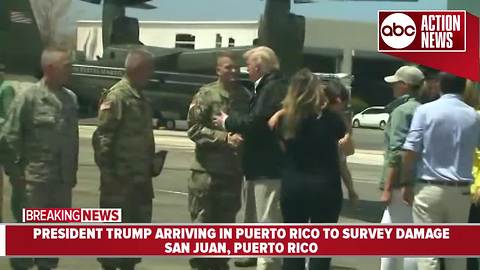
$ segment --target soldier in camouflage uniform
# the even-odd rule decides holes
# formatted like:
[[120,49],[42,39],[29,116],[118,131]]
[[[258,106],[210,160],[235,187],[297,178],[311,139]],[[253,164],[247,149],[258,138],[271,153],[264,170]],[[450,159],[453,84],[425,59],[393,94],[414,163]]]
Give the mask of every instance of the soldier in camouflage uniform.
[[[113,86],[105,93],[100,105],[98,117],[99,123],[93,137],[93,145],[95,153],[95,161],[101,171],[100,196],[100,208],[122,208],[122,222],[129,223],[150,223],[152,216],[152,200],[154,196],[152,182],[152,170],[155,147],[152,123],[152,113],[150,105],[141,91],[146,85],[153,72],[153,59],[151,54],[142,50],[133,50],[128,55],[125,63],[126,71],[125,77]],[[100,258],[101,265],[106,270],[119,268],[123,270],[134,269],[135,265],[140,262],[140,258]]]
[[[14,95],[13,87],[3,79],[3,72],[0,71],[0,128],[5,121],[7,111],[10,104],[13,99]],[[0,162],[0,223],[3,219],[3,198],[4,178],[3,167]]]
[[[19,90],[18,84],[16,88],[11,81],[3,81],[0,85],[0,127],[2,127],[4,122],[5,122],[8,110],[15,96],[15,93]],[[22,222],[22,211],[24,200],[25,187],[23,184],[21,185],[11,177],[8,177],[12,185],[12,191],[10,203],[11,203],[11,209],[14,217],[17,222]],[[3,200],[2,196],[3,192],[3,167],[0,166],[0,179],[2,188],[0,190],[0,209],[3,204]],[[1,209],[0,210],[0,218],[3,217]]]
[[[30,88],[20,92],[13,101],[0,135],[3,155],[5,153],[6,169],[15,185],[25,185],[25,208],[71,208],[72,194],[72,189],[76,184],[76,177],[78,162],[78,108],[75,94],[62,86],[68,81],[71,70],[70,54],[65,51],[54,49],[48,49],[43,52],[41,61],[44,77]],[[42,270],[56,268],[59,258],[39,258],[34,260],[26,258],[15,258],[11,260],[12,268],[18,270],[30,269],[35,263]]]
[[[203,86],[194,97],[188,113],[188,137],[196,143],[195,152],[195,158],[191,168],[192,172],[188,185],[188,205],[192,221],[200,223],[234,223],[236,215],[241,205],[241,188],[243,176],[240,147],[243,139],[239,134],[229,133],[220,127],[213,126],[212,117],[222,111],[237,111],[243,113],[248,112],[249,94],[248,90],[235,82],[236,68],[232,55],[223,52],[217,59],[217,73],[219,77],[217,81]],[[190,261],[192,268],[202,270],[213,270],[228,269],[227,259],[205,259],[195,258]]]
[[[11,104],[16,94],[23,90],[30,88],[35,82],[25,81],[20,82],[18,81],[4,80],[0,85],[0,127],[2,126],[6,119],[7,114]],[[10,205],[13,216],[17,222],[22,222],[22,209],[24,208],[25,196],[25,185],[23,184],[19,185],[17,180],[16,182],[10,175],[9,180],[11,184],[12,191],[11,189]],[[39,69],[37,73],[34,75],[38,82],[38,80],[42,79],[43,75],[41,70]],[[0,77],[3,75],[0,71]],[[0,191],[0,195],[4,193]],[[0,171],[0,177],[2,174]],[[4,216],[0,214],[0,217]]]

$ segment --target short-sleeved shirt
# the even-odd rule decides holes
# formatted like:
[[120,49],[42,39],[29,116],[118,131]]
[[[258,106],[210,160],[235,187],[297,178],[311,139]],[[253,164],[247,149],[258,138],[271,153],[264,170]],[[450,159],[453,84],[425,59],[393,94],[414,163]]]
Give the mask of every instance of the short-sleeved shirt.
[[438,100],[419,106],[416,111],[405,143],[403,148],[420,154],[420,159],[417,170],[417,177],[421,179],[436,181],[472,181],[472,167],[474,152],[480,141],[480,120],[479,116],[474,109],[464,103],[459,95],[451,94],[445,94]]

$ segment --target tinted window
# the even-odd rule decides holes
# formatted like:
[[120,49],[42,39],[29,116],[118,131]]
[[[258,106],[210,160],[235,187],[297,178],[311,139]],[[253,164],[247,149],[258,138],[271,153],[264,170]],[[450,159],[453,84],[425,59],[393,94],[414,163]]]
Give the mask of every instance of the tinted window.
[[377,114],[384,113],[384,109],[370,109],[366,110],[363,114]]
[[229,38],[229,42],[228,47],[235,47],[235,39],[231,38]]
[[[195,49],[195,37],[194,35],[186,34],[177,34],[176,37],[175,48],[180,48]],[[217,38],[219,37],[218,35]]]
[[216,48],[221,48],[222,46],[222,37],[221,35],[217,33],[216,36]]

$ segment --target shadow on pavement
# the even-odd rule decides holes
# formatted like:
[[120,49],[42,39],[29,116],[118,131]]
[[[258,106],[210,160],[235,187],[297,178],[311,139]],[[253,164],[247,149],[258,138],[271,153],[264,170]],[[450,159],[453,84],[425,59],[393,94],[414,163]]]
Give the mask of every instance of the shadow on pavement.
[[379,201],[375,201],[359,200],[356,207],[351,206],[350,201],[344,198],[341,216],[346,218],[353,219],[361,220],[367,222],[374,223],[378,223],[380,222],[385,208],[385,204]]

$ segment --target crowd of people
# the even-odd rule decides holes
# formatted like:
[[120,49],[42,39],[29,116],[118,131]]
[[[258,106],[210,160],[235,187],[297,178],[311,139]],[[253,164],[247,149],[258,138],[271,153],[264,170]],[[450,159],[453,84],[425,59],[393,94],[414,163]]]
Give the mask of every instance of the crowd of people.
[[[340,81],[335,79],[324,81],[307,69],[302,69],[290,78],[281,73],[280,62],[272,48],[260,46],[244,53],[250,80],[255,84],[252,92],[237,82],[238,68],[234,55],[227,52],[218,55],[216,69],[218,80],[200,88],[189,106],[187,135],[196,144],[188,187],[188,209],[192,223],[234,223],[243,201],[245,206],[244,223],[337,223],[343,203],[342,182],[351,202],[355,204],[358,198],[346,160],[355,152],[350,117],[345,111],[351,94]],[[472,185],[475,176],[480,175],[480,154],[474,151],[480,143],[480,120],[476,110],[480,103],[479,84],[442,72],[425,74],[415,66],[403,66],[393,75],[384,78],[392,87],[395,100],[387,106],[390,116],[385,128],[385,160],[380,184],[381,200],[386,204],[381,223],[451,223],[480,222],[480,179]],[[78,126],[78,104],[75,94],[64,87],[72,70],[68,51],[52,48],[44,51],[41,59],[43,78],[27,89],[19,91],[6,82],[0,87],[0,137],[1,161],[12,185],[12,209],[15,219],[21,223],[21,208],[69,208],[72,203],[72,190],[77,181],[79,143]],[[152,218],[153,177],[159,175],[165,156],[155,152],[151,108],[143,92],[154,71],[153,56],[145,50],[135,48],[126,56],[124,77],[101,95],[98,111],[98,125],[92,137],[95,161],[100,171],[100,207],[122,209],[122,221],[128,223],[150,223]],[[407,269],[414,270],[440,269],[442,263],[445,270],[467,269],[466,259],[461,258],[381,258],[381,270]],[[304,270],[307,264],[305,258],[245,258],[234,263],[240,267],[256,265],[258,270]],[[39,270],[56,269],[58,262],[57,258],[11,258],[11,265],[14,270],[25,270],[37,265]],[[189,262],[193,270],[229,270],[228,258],[192,258]],[[131,270],[140,262],[140,258],[98,258],[103,270]],[[310,258],[307,265],[310,270],[330,269],[331,258]],[[471,259],[468,263],[468,269],[478,269],[478,261]]]
[[[389,122],[385,131],[385,159],[384,170],[380,187],[382,191],[381,200],[387,204],[381,223],[414,223],[418,224],[441,223],[459,223],[476,222],[479,213],[475,210],[478,203],[477,187],[480,176],[473,161],[479,159],[476,150],[480,142],[480,119],[476,110],[479,104],[479,82],[469,81],[444,72],[435,72],[424,75],[416,66],[403,66],[393,75],[385,78],[385,81],[391,84],[397,99],[390,104],[391,112]],[[392,269],[425,270],[444,269],[448,270],[459,269],[478,270],[478,261],[472,258],[467,259],[454,258],[381,258],[381,269],[388,270]]]

